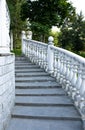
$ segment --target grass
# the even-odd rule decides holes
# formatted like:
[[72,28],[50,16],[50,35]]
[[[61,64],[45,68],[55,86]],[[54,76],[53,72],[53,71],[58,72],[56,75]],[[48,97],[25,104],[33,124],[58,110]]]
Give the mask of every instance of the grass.
[[17,50],[13,49],[15,50],[11,51],[12,52],[17,56],[20,56],[22,54],[21,49],[15,49]]
[[85,58],[85,51],[83,51],[79,52],[78,56],[79,55]]

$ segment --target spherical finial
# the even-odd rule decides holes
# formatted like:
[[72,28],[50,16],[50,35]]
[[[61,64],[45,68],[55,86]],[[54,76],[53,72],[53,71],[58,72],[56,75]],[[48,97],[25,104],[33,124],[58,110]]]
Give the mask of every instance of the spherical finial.
[[49,36],[48,39],[49,42],[53,42],[54,40],[55,39],[51,36]]
[[51,35],[50,37],[49,35],[48,40],[49,45],[53,45],[54,43],[53,44],[54,39]]
[[25,31],[22,31],[22,34],[25,34]]

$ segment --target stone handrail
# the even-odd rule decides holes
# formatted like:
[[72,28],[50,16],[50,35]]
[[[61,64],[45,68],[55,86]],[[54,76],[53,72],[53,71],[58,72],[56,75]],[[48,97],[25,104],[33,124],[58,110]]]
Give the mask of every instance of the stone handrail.
[[24,35],[22,38],[22,53],[28,57],[33,62],[39,65],[40,67],[46,69],[44,70],[51,74],[51,76],[55,77],[56,81],[59,82],[68,94],[73,100],[76,107],[77,107],[81,114],[83,119],[85,119],[85,58],[84,58],[66,50],[58,47],[55,47],[53,44],[53,38],[50,36],[48,40],[48,44],[47,44],[40,42],[32,40],[26,39],[26,38]]

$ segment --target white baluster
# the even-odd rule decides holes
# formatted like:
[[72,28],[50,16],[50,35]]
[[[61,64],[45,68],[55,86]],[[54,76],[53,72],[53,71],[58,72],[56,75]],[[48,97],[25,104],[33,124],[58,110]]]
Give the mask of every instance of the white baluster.
[[80,95],[83,96],[84,96],[85,88],[85,69],[83,69],[82,72],[82,77],[81,75],[82,81],[80,88]]
[[56,77],[57,71],[57,59],[58,53],[54,51],[54,71],[53,76]]
[[47,52],[45,47],[43,50],[43,60],[44,58],[43,64],[43,68],[46,70],[47,65],[46,67],[47,61]]
[[45,59],[44,66],[46,73],[48,69],[48,64],[47,59],[48,61],[47,56],[47,48],[45,48],[45,53],[44,54],[45,58],[44,61]]
[[[60,74],[61,72],[60,79],[60,84],[64,83],[63,82],[64,76],[64,57],[62,57],[61,60],[61,65]],[[62,56],[64,56],[63,54]]]
[[66,68],[67,70],[66,66],[66,62],[67,64],[66,59],[64,59],[63,65],[64,63],[63,68],[63,77],[62,88],[64,88],[65,90],[66,84]]
[[70,62],[71,61],[67,60],[66,65],[66,74],[65,85],[65,87],[66,85],[65,90],[68,91],[69,85],[69,77],[70,71],[69,70],[70,66]]
[[56,79],[58,83],[60,79],[60,56],[58,52],[58,56],[57,59],[58,57],[57,66],[57,72]]
[[80,88],[80,94],[78,99],[79,99],[77,102],[81,112],[85,117],[85,68],[83,71],[82,78],[82,82]]
[[73,65],[73,75],[70,86],[69,85],[69,90],[68,94],[72,96],[73,93],[73,96],[76,92],[76,86],[75,88],[77,79],[77,74],[78,66],[77,65]]

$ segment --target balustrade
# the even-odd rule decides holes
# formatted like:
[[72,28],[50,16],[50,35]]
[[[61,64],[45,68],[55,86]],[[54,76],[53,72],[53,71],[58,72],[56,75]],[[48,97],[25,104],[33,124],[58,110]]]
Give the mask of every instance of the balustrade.
[[67,90],[68,95],[71,96],[77,108],[79,108],[81,115],[83,110],[83,115],[85,115],[85,95],[84,97],[85,93],[85,58],[84,58],[66,50],[58,47],[55,47],[53,44],[53,38],[50,36],[48,39],[48,44],[32,40],[26,39],[26,37],[22,38],[23,39],[22,46],[22,53],[26,55],[31,61],[39,65],[40,67],[45,69],[45,71],[46,71],[54,77],[55,77],[56,81],[60,83],[65,90],[66,92]]

